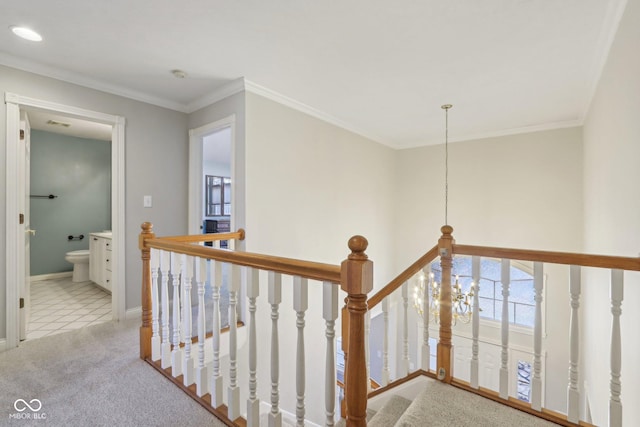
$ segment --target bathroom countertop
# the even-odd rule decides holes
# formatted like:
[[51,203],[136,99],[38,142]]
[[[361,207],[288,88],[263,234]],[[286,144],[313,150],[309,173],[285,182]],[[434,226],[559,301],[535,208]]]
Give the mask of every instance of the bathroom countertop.
[[112,232],[94,232],[89,234],[92,236],[94,236],[103,238],[107,238],[111,239],[112,237]]

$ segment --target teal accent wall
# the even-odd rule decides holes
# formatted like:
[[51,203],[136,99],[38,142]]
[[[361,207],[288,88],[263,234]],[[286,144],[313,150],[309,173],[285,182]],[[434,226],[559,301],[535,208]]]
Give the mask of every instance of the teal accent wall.
[[[73,137],[37,130],[31,130],[31,195],[57,195],[56,199],[44,199],[30,198],[30,218],[31,228],[36,230],[36,234],[31,239],[30,265],[32,275],[71,271],[74,266],[65,260],[65,254],[70,251],[89,248],[89,233],[111,229],[111,142]],[[82,240],[69,241],[67,235],[77,236],[82,234],[86,237]]]

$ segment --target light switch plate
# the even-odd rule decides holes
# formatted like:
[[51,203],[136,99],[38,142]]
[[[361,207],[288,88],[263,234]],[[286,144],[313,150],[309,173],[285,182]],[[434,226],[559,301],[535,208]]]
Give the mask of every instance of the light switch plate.
[[150,195],[145,195],[143,198],[143,207],[147,208],[151,208],[152,206],[152,196]]

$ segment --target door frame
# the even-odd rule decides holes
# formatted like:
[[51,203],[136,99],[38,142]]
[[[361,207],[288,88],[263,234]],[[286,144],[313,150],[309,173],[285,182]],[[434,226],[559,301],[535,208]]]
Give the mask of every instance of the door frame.
[[233,230],[237,223],[236,219],[238,202],[236,204],[237,184],[235,162],[236,142],[235,113],[214,122],[189,130],[189,180],[188,193],[189,197],[188,206],[188,234],[198,234],[203,233],[201,229],[203,213],[203,150],[203,138],[208,135],[223,128],[230,127],[231,131],[231,157],[230,161],[231,169],[231,189],[232,197],[231,220],[231,230]]
[[20,269],[24,269],[24,225],[17,225],[19,216],[18,193],[19,171],[17,165],[19,150],[20,109],[42,110],[76,118],[112,125],[111,157],[112,219],[113,242],[112,273],[114,280],[112,291],[112,306],[113,320],[124,319],[125,315],[125,161],[124,153],[125,143],[125,117],[118,116],[19,95],[5,91],[6,117],[6,213],[5,221],[6,249],[6,348],[19,346],[19,297]]

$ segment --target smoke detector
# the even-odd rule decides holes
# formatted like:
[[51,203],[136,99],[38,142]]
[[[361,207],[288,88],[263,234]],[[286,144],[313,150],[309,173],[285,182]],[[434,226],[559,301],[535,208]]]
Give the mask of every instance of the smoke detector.
[[175,77],[179,79],[183,79],[187,77],[187,73],[185,71],[178,69],[173,69],[175,70],[171,70],[171,72],[173,75]]

